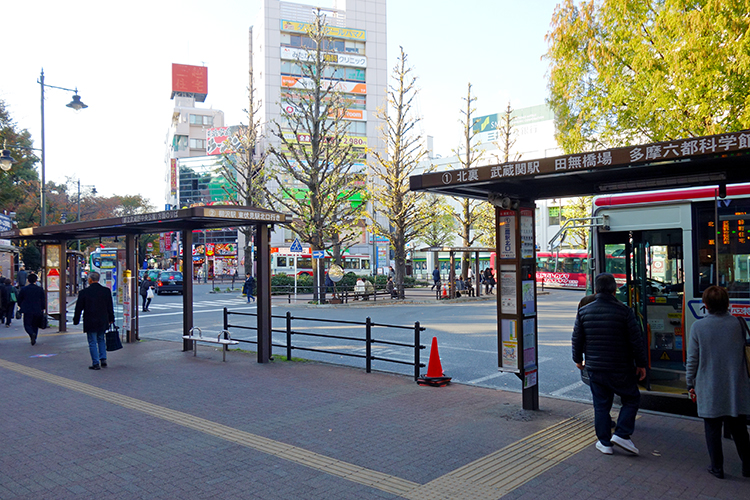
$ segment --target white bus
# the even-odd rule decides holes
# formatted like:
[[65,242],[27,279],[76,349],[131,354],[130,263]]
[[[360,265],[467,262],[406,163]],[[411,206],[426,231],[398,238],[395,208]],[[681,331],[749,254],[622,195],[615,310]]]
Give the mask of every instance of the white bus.
[[[297,275],[313,275],[313,261],[309,246],[304,248],[302,253],[291,253],[288,248],[278,247],[271,248],[271,271],[272,275],[281,274],[294,275],[296,270]],[[344,254],[342,258],[344,271],[345,273],[352,272],[358,275],[371,275],[370,256],[366,255],[356,255]],[[333,258],[326,252],[325,257],[325,269],[328,269],[333,262]]]
[[706,314],[701,299],[703,291],[709,286],[718,285],[727,289],[731,302],[730,313],[745,318],[750,317],[750,183],[726,186],[726,197],[720,199],[718,187],[696,188],[602,196],[594,197],[593,216],[602,217],[600,224],[592,229],[592,253],[590,264],[592,276],[608,270],[606,255],[624,255],[625,282],[618,291],[618,297],[634,309],[645,332],[648,344],[649,362],[646,390],[677,394],[686,393],[685,380],[686,349],[692,324]]

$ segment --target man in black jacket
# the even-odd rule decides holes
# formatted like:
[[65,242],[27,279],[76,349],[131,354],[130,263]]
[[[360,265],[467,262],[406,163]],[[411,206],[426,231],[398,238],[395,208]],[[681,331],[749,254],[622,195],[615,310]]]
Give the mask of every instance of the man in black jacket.
[[35,274],[28,274],[28,284],[21,289],[18,295],[18,304],[20,312],[23,314],[23,320],[24,328],[31,340],[31,345],[35,345],[37,339],[39,326],[43,323],[46,306],[46,293],[42,287],[36,285],[37,277]]
[[[636,382],[646,377],[647,351],[641,329],[632,310],[614,298],[617,288],[613,274],[603,273],[595,278],[596,299],[580,308],[576,317],[572,340],[573,361],[580,370],[584,368],[588,371],[595,413],[595,429],[598,441],[595,447],[604,454],[613,454],[613,443],[634,455],[639,453],[629,436],[633,433],[641,395]],[[611,434],[611,421],[610,412],[615,394],[621,397],[622,405],[613,436]]]
[[107,366],[106,341],[105,333],[109,324],[114,323],[114,313],[111,293],[109,289],[99,284],[100,274],[96,272],[90,272],[88,278],[88,287],[79,292],[73,320],[74,325],[78,325],[83,311],[83,329],[87,336],[92,362],[90,369],[97,370]]

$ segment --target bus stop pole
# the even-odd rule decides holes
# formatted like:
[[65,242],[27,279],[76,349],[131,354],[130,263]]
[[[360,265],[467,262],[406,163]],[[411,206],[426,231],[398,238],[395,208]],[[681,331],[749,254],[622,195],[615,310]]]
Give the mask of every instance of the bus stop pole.
[[[192,228],[189,227],[182,230],[182,254],[183,264],[182,268],[183,280],[183,335],[190,335],[190,331],[193,327],[193,264],[192,253],[193,237]],[[189,351],[193,349],[193,341],[185,339],[183,339],[183,351]]]

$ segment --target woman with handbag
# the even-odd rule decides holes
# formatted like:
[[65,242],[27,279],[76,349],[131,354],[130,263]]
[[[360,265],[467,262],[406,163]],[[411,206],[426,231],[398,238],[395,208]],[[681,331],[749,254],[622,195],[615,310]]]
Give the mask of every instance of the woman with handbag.
[[149,276],[146,274],[140,286],[139,292],[143,300],[143,305],[142,312],[147,312],[150,310],[148,308],[154,295],[153,289],[153,285]]
[[745,330],[744,319],[735,317],[728,313],[729,299],[726,289],[716,286],[710,286],[703,293],[703,302],[709,314],[692,325],[688,351],[686,379],[690,396],[697,404],[697,414],[704,419],[705,436],[711,463],[708,472],[720,479],[724,478],[721,428],[723,423],[731,434],[742,463],[742,475],[750,478],[750,441],[747,428],[747,416],[750,412],[750,380],[745,359]]
[[5,291],[7,295],[7,301],[5,304],[4,309],[5,315],[4,313],[5,326],[10,327],[14,315],[14,311],[17,300],[18,291],[12,284],[11,280],[8,278],[4,278],[4,284],[1,284],[0,287],[4,287]]

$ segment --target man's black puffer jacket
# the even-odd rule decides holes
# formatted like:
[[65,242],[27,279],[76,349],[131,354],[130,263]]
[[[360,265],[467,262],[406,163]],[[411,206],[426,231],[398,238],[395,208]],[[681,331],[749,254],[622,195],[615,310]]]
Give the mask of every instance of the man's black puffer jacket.
[[585,365],[587,369],[594,371],[625,372],[634,371],[635,366],[647,367],[647,352],[641,329],[632,310],[617,300],[614,296],[600,293],[593,302],[581,308],[577,313],[572,339],[573,362],[582,363],[585,354]]

